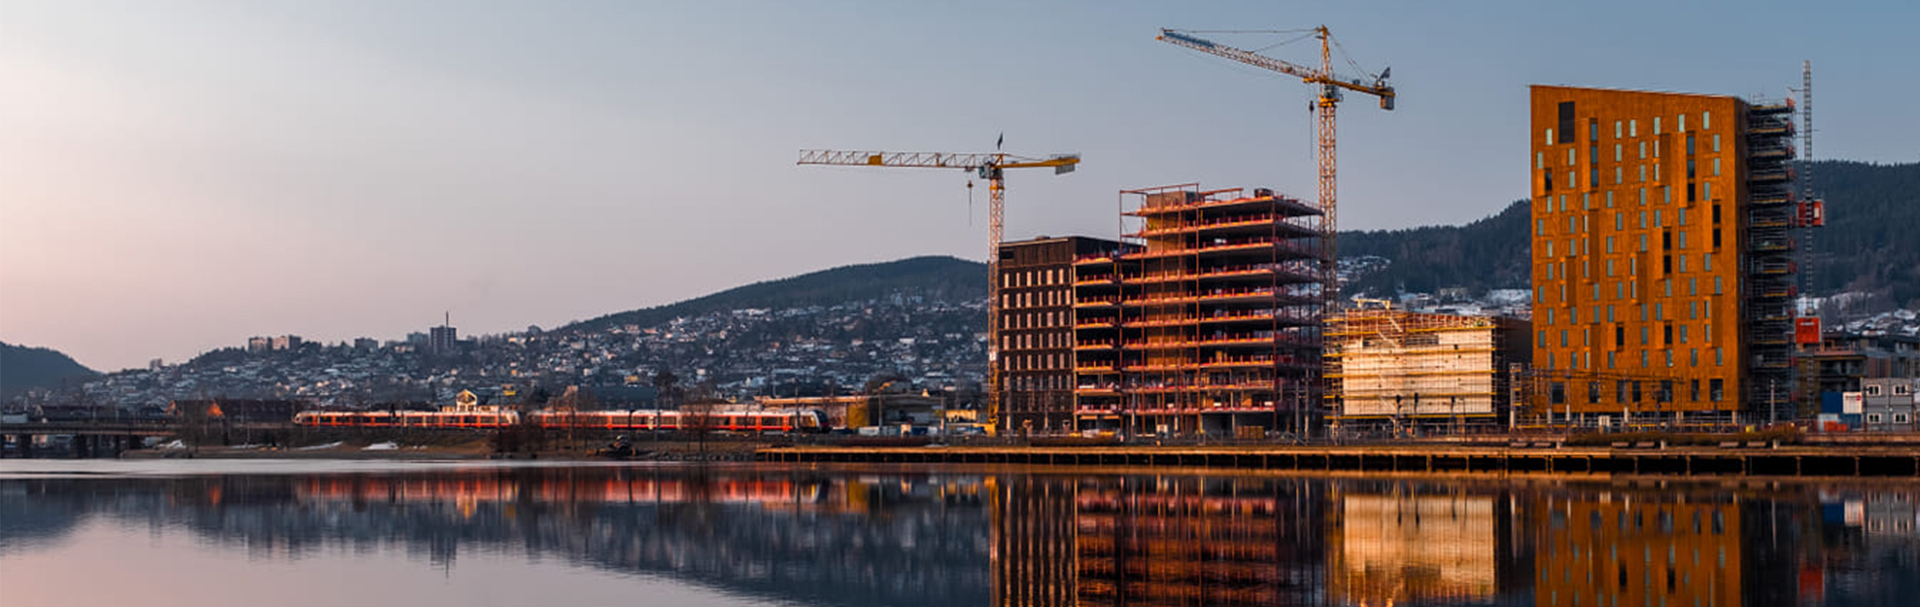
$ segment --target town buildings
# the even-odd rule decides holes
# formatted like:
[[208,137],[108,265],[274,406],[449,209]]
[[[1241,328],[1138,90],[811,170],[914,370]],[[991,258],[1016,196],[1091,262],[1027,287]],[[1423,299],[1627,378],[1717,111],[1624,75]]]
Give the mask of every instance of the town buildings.
[[1002,243],[999,248],[999,327],[998,361],[992,361],[1000,375],[1002,432],[1052,432],[1072,429],[1074,413],[1074,310],[1073,275],[1074,261],[1080,257],[1111,252],[1120,246],[1116,241],[1076,236]]
[[1619,415],[1634,423],[1673,419],[1721,419],[1767,406],[1770,393],[1788,390],[1794,287],[1793,241],[1787,236],[1796,218],[1786,161],[1792,158],[1790,105],[1753,104],[1735,97],[1545,86],[1531,88],[1530,158],[1532,219],[1533,363],[1541,379],[1534,402],[1540,411],[1569,412],[1585,421],[1596,415]]

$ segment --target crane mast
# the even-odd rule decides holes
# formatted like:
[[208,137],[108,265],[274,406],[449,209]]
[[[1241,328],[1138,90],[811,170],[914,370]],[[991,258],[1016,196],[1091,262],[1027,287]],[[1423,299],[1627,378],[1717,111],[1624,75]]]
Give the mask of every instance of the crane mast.
[[1043,159],[1003,153],[895,152],[827,150],[800,150],[798,165],[857,166],[958,169],[972,171],[988,182],[990,197],[989,209],[988,288],[988,425],[998,431],[1003,390],[999,356],[1000,310],[998,249],[1003,240],[1004,208],[1005,202],[1004,169],[1053,168],[1056,175],[1074,171],[1081,158],[1076,154],[1058,154]]
[[1157,40],[1298,78],[1307,84],[1318,85],[1319,91],[1313,107],[1316,119],[1319,209],[1322,213],[1322,253],[1321,270],[1323,318],[1337,311],[1339,289],[1337,267],[1337,206],[1336,107],[1341,100],[1343,89],[1377,96],[1382,110],[1393,110],[1396,97],[1395,89],[1387,84],[1390,68],[1377,76],[1366,79],[1339,77],[1332,69],[1332,37],[1325,25],[1313,29],[1314,35],[1320,42],[1320,65],[1316,68],[1299,65],[1246,50],[1216,43],[1178,30],[1162,29]]

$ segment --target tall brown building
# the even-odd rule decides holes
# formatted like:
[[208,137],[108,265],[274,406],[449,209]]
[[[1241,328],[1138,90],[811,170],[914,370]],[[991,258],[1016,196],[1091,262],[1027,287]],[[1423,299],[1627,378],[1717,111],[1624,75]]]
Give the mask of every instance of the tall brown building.
[[1790,193],[1791,105],[1759,105],[1726,96],[1535,86],[1531,90],[1530,160],[1532,217],[1533,363],[1544,379],[1535,402],[1557,416],[1625,415],[1633,422],[1719,417],[1731,412],[1765,411],[1771,389],[1786,401],[1792,319],[1794,202]]
[[1054,432],[1071,430],[1073,419],[1073,262],[1078,257],[1113,251],[1120,245],[1114,241],[1075,236],[1002,243],[999,249],[1000,290],[999,359],[1002,391],[1002,432]]

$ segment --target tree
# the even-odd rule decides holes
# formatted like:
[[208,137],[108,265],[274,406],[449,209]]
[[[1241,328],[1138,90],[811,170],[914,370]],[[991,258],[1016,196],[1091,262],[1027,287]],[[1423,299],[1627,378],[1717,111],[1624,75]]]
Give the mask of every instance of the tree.
[[678,403],[678,377],[669,369],[663,368],[654,375],[651,382],[656,391],[659,408],[666,409],[671,408]]

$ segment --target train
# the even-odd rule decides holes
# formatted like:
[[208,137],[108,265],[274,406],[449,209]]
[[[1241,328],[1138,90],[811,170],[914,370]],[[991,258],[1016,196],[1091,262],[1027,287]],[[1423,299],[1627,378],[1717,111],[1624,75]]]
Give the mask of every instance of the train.
[[293,421],[296,425],[309,427],[502,429],[527,423],[546,429],[577,429],[639,431],[667,431],[698,430],[752,433],[782,432],[819,433],[829,430],[828,417],[820,410],[758,411],[723,410],[710,412],[658,411],[542,411],[523,413],[507,409],[469,409],[434,411],[303,411],[295,414]]

